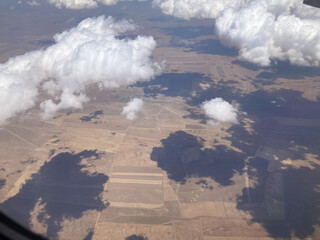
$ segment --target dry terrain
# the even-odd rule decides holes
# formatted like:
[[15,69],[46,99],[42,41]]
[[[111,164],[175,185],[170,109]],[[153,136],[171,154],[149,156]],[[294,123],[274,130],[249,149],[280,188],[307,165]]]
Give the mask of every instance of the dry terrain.
[[[104,239],[125,240],[141,239],[156,240],[224,240],[319,239],[320,195],[319,121],[320,69],[295,67],[284,63],[268,68],[261,68],[237,61],[236,51],[223,46],[212,33],[210,21],[185,22],[176,20],[157,21],[151,12],[134,20],[145,26],[141,31],[154,36],[158,44],[154,54],[154,60],[166,60],[166,68],[163,74],[151,81],[117,89],[100,91],[95,85],[87,89],[87,94],[91,99],[82,109],[57,112],[53,120],[41,121],[40,109],[32,109],[16,117],[0,128],[0,208],[31,229],[52,239],[78,240],[83,239],[100,240]],[[200,106],[202,102],[216,97],[221,97],[239,107],[239,124],[224,123],[214,126],[207,124],[207,119]],[[127,102],[134,97],[142,98],[145,104],[137,119],[130,121],[120,114]],[[5,61],[8,57],[35,48],[31,43],[15,48],[3,37],[4,44],[0,44],[1,61]],[[33,37],[40,41],[50,39],[51,35],[41,28]],[[52,31],[56,32],[63,24],[59,21]],[[137,11],[143,12],[146,6],[141,4]],[[32,36],[28,35],[23,38],[26,42]]]

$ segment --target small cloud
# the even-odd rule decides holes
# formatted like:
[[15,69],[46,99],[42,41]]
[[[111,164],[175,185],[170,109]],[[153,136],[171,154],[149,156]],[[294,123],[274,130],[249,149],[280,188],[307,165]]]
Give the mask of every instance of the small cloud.
[[237,116],[238,114],[238,109],[226,101],[225,101],[221,98],[216,98],[209,101],[207,101],[203,102],[201,106],[205,113],[210,119],[207,124],[213,125],[217,125],[222,122],[226,122],[234,124],[238,124]]
[[[39,6],[40,4],[38,1],[34,0],[28,2],[26,3],[32,6]],[[18,3],[19,3],[19,2],[18,1]]]
[[125,115],[128,120],[133,120],[137,118],[137,116],[136,116],[139,111],[141,111],[144,104],[144,103],[141,99],[135,98],[132,100],[124,107],[122,113],[121,111],[121,115]]

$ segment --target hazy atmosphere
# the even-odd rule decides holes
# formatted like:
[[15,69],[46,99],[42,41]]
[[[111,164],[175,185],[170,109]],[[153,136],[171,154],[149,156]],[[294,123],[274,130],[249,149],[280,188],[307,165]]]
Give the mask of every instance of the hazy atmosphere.
[[0,173],[0,210],[27,228],[49,239],[100,240],[104,239],[127,240],[312,240],[320,239],[320,48],[320,8],[304,5],[301,0],[188,0],[127,1],[123,0],[1,0],[0,5]]

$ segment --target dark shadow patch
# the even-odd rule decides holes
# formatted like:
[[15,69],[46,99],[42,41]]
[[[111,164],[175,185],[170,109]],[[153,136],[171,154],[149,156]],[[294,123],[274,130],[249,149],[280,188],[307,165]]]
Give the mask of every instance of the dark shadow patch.
[[0,179],[0,189],[2,189],[6,184],[6,179]]
[[55,149],[51,149],[49,154],[49,158],[53,156],[55,154],[56,150]]
[[213,190],[214,188],[214,187],[208,184],[207,180],[203,180],[203,179],[198,181],[195,183],[201,186],[201,188],[206,189]]
[[215,149],[209,149],[207,148],[203,149],[203,139],[198,138],[183,131],[177,131],[177,132],[170,134],[168,138],[161,140],[162,147],[154,147],[151,156],[151,160],[156,161],[159,167],[166,171],[168,173],[168,177],[176,182],[185,183],[187,178],[196,177],[210,177],[221,185],[225,186],[233,184],[232,178],[236,172],[241,174],[244,166],[243,155],[221,145],[216,146]]
[[[320,134],[310,135],[312,131],[320,132],[313,128],[309,128],[309,132],[303,127],[291,127],[289,131],[286,126],[280,125],[275,122],[270,124],[270,118],[265,118],[260,121],[253,124],[253,133],[249,134],[241,125],[233,126],[229,131],[231,137],[228,138],[234,147],[241,149],[246,155],[247,161],[247,172],[252,187],[243,189],[241,194],[237,200],[237,208],[251,214],[253,218],[252,222],[257,222],[262,224],[266,229],[271,237],[280,238],[290,238],[294,236],[304,238],[313,234],[315,230],[314,225],[319,223],[320,209],[320,193],[319,189],[320,179],[320,169],[318,165],[313,165],[312,168],[302,167],[296,168],[281,164],[281,160],[289,158],[293,160],[306,160],[305,153],[310,153],[319,155],[319,150],[316,146],[320,139]],[[268,160],[262,157],[255,157],[255,154],[261,145],[263,148],[280,149],[284,155],[278,155],[277,152],[269,152],[269,156],[274,155],[281,159],[276,160],[276,158]],[[307,139],[311,138],[315,143],[311,144]],[[294,146],[301,146],[298,149]]]
[[92,239],[94,232],[93,230],[90,230],[83,240],[92,240]]
[[[281,125],[275,122],[271,122],[271,118],[266,118],[253,124],[253,134],[248,134],[241,125],[231,127],[228,132],[232,135],[227,139],[232,142],[232,146],[239,148],[245,153],[247,161],[247,171],[252,187],[243,189],[242,193],[237,200],[237,208],[249,213],[253,216],[252,222],[257,222],[262,224],[266,229],[271,237],[280,238],[290,238],[294,236],[304,238],[316,234],[320,234],[315,232],[315,225],[319,224],[320,210],[320,166],[313,163],[311,168],[306,167],[294,168],[280,162],[288,158],[294,160],[306,161],[306,154],[314,154],[319,161],[320,153],[318,145],[320,141],[320,128],[315,128],[299,126],[287,126]],[[268,160],[262,157],[254,157],[260,147],[271,149],[265,153],[270,156]],[[313,239],[318,239],[320,236],[316,235]],[[278,156],[277,151],[282,151]]]
[[266,69],[267,71],[268,67],[264,67],[256,64],[245,61],[242,61],[237,59],[232,62],[232,64],[235,64],[247,69],[251,70],[252,71],[258,71],[262,69]]
[[[1,209],[7,214],[27,227],[30,227],[30,214],[38,202],[44,206],[44,212],[38,215],[38,220],[48,226],[46,236],[50,238],[56,238],[61,228],[61,221],[66,218],[69,219],[80,218],[83,212],[91,209],[100,210],[108,206],[100,200],[100,195],[103,190],[103,186],[109,177],[103,174],[91,174],[82,169],[87,166],[81,164],[81,160],[86,158],[95,159],[99,159],[101,154],[96,151],[83,151],[77,154],[67,152],[58,154],[49,161],[44,164],[40,169],[38,173],[32,175],[32,178],[26,182],[20,190],[18,194],[10,198],[0,205]],[[45,217],[47,214],[49,218]]]
[[28,160],[20,160],[21,165],[22,164],[25,164],[30,165],[37,162],[37,160],[30,158],[26,159]]
[[137,38],[137,37],[140,35],[131,33],[128,33],[124,34],[117,36],[117,39],[124,40],[128,40]]
[[196,42],[196,43],[189,46],[184,46],[189,48],[191,49],[186,51],[189,52],[196,52],[200,54],[208,54],[225,56],[236,57],[238,54],[238,50],[235,48],[230,48],[225,46],[221,44],[220,40],[216,39],[207,39]]
[[[254,116],[255,123],[252,124],[252,133],[250,134],[246,131],[242,125],[233,125],[228,131],[232,137],[228,138],[234,147],[239,148],[249,156],[253,156],[255,152],[261,145],[265,145],[276,148],[280,148],[287,151],[291,159],[305,159],[305,154],[310,153],[320,156],[320,151],[318,144],[320,141],[320,124],[319,126],[320,113],[317,109],[320,107],[320,103],[308,100],[302,97],[302,93],[297,91],[281,89],[277,91],[269,92],[261,91],[257,91],[242,97],[235,96],[235,100],[240,103],[241,110],[247,112],[249,116]],[[298,146],[295,150],[294,146]],[[292,148],[294,150],[288,150]]]
[[294,79],[300,80],[305,78],[306,77],[313,77],[320,76],[320,71],[319,67],[313,67],[294,65],[287,61],[273,61],[270,66],[266,67],[260,66],[256,64],[244,61],[238,60],[236,60],[231,63],[236,64],[237,64],[244,68],[254,71],[258,71],[262,69],[265,70],[258,75],[257,74],[257,78],[263,80],[265,79],[272,80],[279,78]]
[[[314,240],[319,238],[319,231],[315,231],[316,227],[320,222],[320,166],[309,161],[310,167],[286,165],[280,161],[290,159],[294,161],[308,161],[307,154],[311,154],[320,161],[320,128],[319,124],[312,124],[313,120],[318,121],[320,117],[319,108],[319,102],[310,101],[302,97],[301,92],[289,90],[279,90],[271,92],[258,91],[244,96],[235,96],[241,107],[254,121],[251,125],[252,131],[248,133],[243,124],[234,125],[227,130],[230,136],[225,139],[230,140],[232,146],[241,150],[246,160],[247,172],[252,187],[243,189],[242,193],[237,200],[237,208],[250,213],[253,217],[252,222],[257,222],[263,225],[271,236],[277,238],[290,238],[294,236],[301,238],[312,236]],[[267,150],[262,154],[257,154],[260,148]],[[277,120],[277,117],[283,117],[282,121]]]
[[185,118],[189,118],[197,120],[200,120],[200,124],[201,123],[205,124],[206,122],[207,117],[200,109],[196,108],[195,108],[188,107],[184,109],[189,112],[189,114],[182,117]]
[[198,92],[198,94],[186,102],[192,106],[197,106],[205,101],[213,98],[220,97],[229,102],[235,101],[239,103],[242,111],[262,117],[270,118],[271,117],[282,117],[301,118],[320,119],[320,111],[318,111],[320,106],[319,101],[311,101],[303,97],[302,96],[302,92],[294,90],[282,89],[274,91],[267,91],[259,90],[246,95],[241,94],[237,89],[231,87],[220,85],[213,85],[207,90]]
[[21,170],[18,170],[11,172],[6,175],[7,178],[10,176],[21,173],[23,171]]
[[142,87],[145,94],[149,97],[154,97],[159,94],[161,94],[172,97],[180,96],[183,97],[191,97],[192,90],[199,91],[199,83],[209,81],[204,75],[197,73],[167,73],[157,77],[153,81],[149,82],[139,82],[134,86]]
[[44,47],[50,46],[55,44],[55,41],[53,40],[35,40],[37,41],[33,41],[32,44],[39,46]]
[[262,117],[262,116],[266,116],[273,117],[273,116],[280,117],[305,118],[316,119],[320,119],[320,113],[318,110],[320,105],[319,102],[309,100],[302,97],[302,92],[293,90],[280,89],[276,91],[268,92],[260,90],[240,98],[238,101],[240,103],[243,110],[249,113],[257,114]]
[[[266,186],[266,177],[270,178],[274,177],[271,173],[267,173],[267,176],[259,177],[259,182],[260,184],[255,187],[243,190],[243,194],[237,198],[237,208],[252,214],[254,219],[251,221],[261,223],[269,233],[271,237],[280,238],[289,238],[295,236],[301,239],[311,236],[315,239],[319,239],[319,233],[315,233],[315,225],[319,224],[320,208],[320,193],[319,189],[320,179],[320,166],[315,164],[313,169],[306,167],[297,168],[289,167],[277,174],[283,185],[283,192],[279,192],[283,197],[276,196],[279,195],[276,184]],[[271,213],[276,210],[276,204],[284,204],[284,216],[282,216],[277,220],[262,218],[258,210],[251,208],[245,193],[248,191],[250,191],[252,196],[260,196],[260,199],[254,199],[264,203]],[[274,212],[275,215],[279,215],[279,212]]]
[[[227,86],[224,81],[224,83],[219,85],[217,84],[212,85],[211,87],[205,90],[200,89],[200,91],[197,91],[195,96],[193,96],[189,99],[188,99],[187,103],[192,106],[198,106],[207,100],[210,100],[217,97],[223,98],[226,101],[231,102],[234,100],[239,101],[243,97],[240,91],[240,90],[237,89],[233,87]],[[207,79],[205,77],[202,81],[206,84]],[[196,86],[199,86],[199,82],[198,85]]]
[[160,22],[164,23],[165,22],[170,22],[176,19],[172,16],[168,15],[161,14],[163,15],[158,16],[154,16],[147,19],[148,21],[155,22]]
[[85,116],[83,116],[79,119],[83,121],[81,122],[88,122],[92,120],[93,119],[99,119],[97,118],[101,115],[103,115],[103,111],[101,110],[97,110],[99,111],[94,111],[96,112],[89,114],[91,115]]
[[230,85],[234,84],[238,84],[238,82],[234,80],[226,80],[228,81],[224,81],[224,84]]
[[211,26],[203,26],[195,27],[185,26],[181,26],[179,27],[175,27],[163,28],[159,29],[166,34],[172,36],[174,36],[180,39],[191,39],[196,38],[202,36],[213,35],[214,33],[213,27]]
[[311,77],[320,76],[320,71],[319,67],[310,67],[294,65],[290,64],[290,62],[286,61],[282,62],[278,62],[270,67],[265,71],[261,73],[257,76],[258,78],[267,79],[281,78],[292,79],[296,79],[300,80],[305,78],[306,77]]
[[131,235],[125,238],[125,240],[148,240],[148,238],[142,235],[137,235],[133,234],[135,235]]

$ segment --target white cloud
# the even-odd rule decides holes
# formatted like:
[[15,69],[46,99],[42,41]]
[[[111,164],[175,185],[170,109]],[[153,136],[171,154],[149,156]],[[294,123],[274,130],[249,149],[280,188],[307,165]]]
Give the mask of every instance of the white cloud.
[[153,0],[153,5],[161,8],[163,12],[168,15],[172,15],[176,17],[185,19],[187,20],[191,18],[216,18],[219,13],[228,7],[237,8],[244,1],[234,0],[188,0],[190,1],[182,0]]
[[[33,1],[27,2],[28,5],[33,6],[38,6],[41,4],[35,0],[31,0]],[[19,3],[19,2],[18,1],[18,3]]]
[[229,103],[225,101],[221,98],[216,98],[209,101],[207,101],[203,102],[201,106],[207,116],[211,119],[211,120],[207,123],[216,125],[222,122],[226,122],[234,124],[237,124],[238,122],[237,118],[238,110],[237,108],[233,106]]
[[117,22],[111,17],[106,18],[102,16],[97,18],[89,18],[84,20],[75,27],[59,34],[55,35],[54,39],[56,43],[48,48],[12,58],[6,63],[0,65],[0,124],[17,113],[28,109],[34,106],[37,98],[39,88],[46,91],[51,96],[40,104],[44,119],[50,118],[56,111],[66,108],[81,108],[83,103],[89,100],[84,94],[85,87],[90,84],[97,84],[105,88],[114,88],[124,85],[129,85],[139,81],[149,80],[161,72],[161,64],[151,62],[151,54],[157,44],[152,37],[144,36],[139,36],[134,39],[121,39],[117,36],[136,29],[136,25],[131,22],[124,20]]
[[212,0],[154,0],[153,3],[161,8],[164,13],[185,19],[196,18],[211,18],[216,19],[215,27],[218,35],[224,44],[239,49],[239,57],[244,60],[265,66],[269,66],[272,60],[287,60],[293,64],[309,66],[320,66],[320,10],[309,6],[303,5],[301,0]]
[[49,3],[54,5],[58,8],[79,9],[88,8],[94,8],[98,6],[97,1],[93,0],[49,0]]
[[120,1],[131,1],[129,0],[49,0],[49,3],[54,5],[58,8],[77,9],[92,8],[97,8],[99,3],[106,5],[112,5],[116,4]]
[[136,119],[138,117],[136,116],[139,111],[141,111],[144,104],[144,103],[141,99],[135,98],[129,102],[123,109],[122,113],[121,114],[125,116],[126,116],[127,119],[132,120]]

